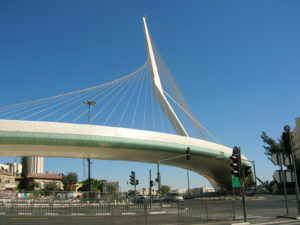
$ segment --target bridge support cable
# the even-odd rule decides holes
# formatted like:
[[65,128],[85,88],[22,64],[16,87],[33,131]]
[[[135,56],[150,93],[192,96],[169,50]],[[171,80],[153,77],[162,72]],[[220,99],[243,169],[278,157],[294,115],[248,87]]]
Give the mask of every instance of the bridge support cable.
[[192,122],[197,130],[201,133],[204,138],[206,139],[206,137],[205,133],[206,133],[218,143],[222,144],[221,143],[214,135],[213,135],[202,125],[198,122],[198,120],[185,109],[178,103],[166,92],[164,92],[166,96],[168,96],[172,102],[174,102],[186,115]]
[[135,92],[140,80],[141,80],[141,78],[143,77],[139,76],[137,81],[132,92],[131,93],[130,98],[129,96],[129,100],[128,100],[123,112],[118,124],[118,126],[120,126],[123,120],[123,119],[127,112],[129,105],[131,102]]
[[[193,114],[188,104],[178,86],[176,81],[175,81],[171,72],[164,60],[164,59],[159,50],[154,40],[151,40],[154,54],[155,55],[156,63],[162,86],[163,91],[166,96],[180,109],[189,120],[192,125],[199,133],[204,139],[207,139],[207,135],[217,142],[220,143],[220,141],[213,135],[202,125],[200,124]],[[174,111],[176,111],[177,110],[173,107]],[[177,111],[177,115],[179,118],[179,115]],[[183,119],[185,118],[180,118]]]
[[113,109],[110,113],[106,120],[104,121],[103,125],[106,125],[109,120],[119,106],[122,101],[124,100],[125,96],[127,96],[128,91],[129,91],[133,84],[136,80],[139,77],[135,76],[130,83],[124,93],[119,100]]
[[[80,93],[82,94],[86,94],[82,97],[78,98],[79,95],[69,98],[57,99],[61,101],[55,104],[52,104],[56,102],[56,101],[50,103],[48,107],[44,108],[43,108],[45,105],[38,107],[43,109],[34,113],[33,113],[21,118],[21,120],[25,120],[36,115],[40,114],[44,112],[45,112],[49,111],[53,109],[55,110],[41,117],[36,119],[36,121],[40,121],[44,120],[49,117],[73,105],[77,104],[81,106],[81,101],[84,100],[90,97],[86,97],[93,94],[94,93]],[[35,108],[31,110],[35,110],[37,108]],[[70,102],[72,103],[67,103]]]
[[[114,91],[117,90],[112,96],[113,97],[110,97],[108,102],[106,102],[103,106],[95,115],[92,119],[93,120],[97,118],[101,113],[102,111],[106,109],[117,96],[120,92],[122,92],[125,87],[132,82],[131,80],[127,80],[126,82],[122,84],[122,87],[118,86],[120,87],[115,87]],[[104,122],[104,126],[106,123],[107,122]],[[103,99],[99,101],[99,102],[103,100]],[[107,121],[107,120],[108,119],[104,120]],[[122,96],[124,96],[123,94]],[[117,104],[116,106],[118,106]]]
[[143,124],[142,128],[143,130],[145,129],[146,115],[147,103],[146,105],[147,101],[148,91],[147,92],[148,88],[148,79],[149,77],[147,73],[146,80],[145,89],[145,93],[144,98],[145,96],[144,101],[144,109]]
[[[4,115],[1,113],[3,112],[7,112],[10,110],[21,110],[21,107],[23,107],[34,104],[38,104],[41,102],[50,101],[54,99],[62,98],[79,93],[84,92],[88,92],[95,89],[99,89],[108,87],[115,84],[116,83],[121,82],[129,77],[133,76],[136,73],[140,70],[142,70],[145,65],[144,65],[136,71],[130,74],[120,78],[113,81],[108,82],[103,84],[80,90],[62,94],[54,96],[35,100],[22,103],[15,104],[7,106],[0,107],[0,116]],[[14,111],[9,111],[12,112],[16,112]]]
[[[147,68],[147,61],[142,67],[133,73],[126,76],[110,82],[81,90],[68,93],[47,98],[40,99],[23,103],[15,104],[10,106],[0,107],[0,119],[11,119],[24,120],[28,119],[36,121],[46,120],[51,121],[59,121],[68,117],[72,114],[76,113],[77,111],[82,112],[83,107],[81,103],[87,99],[97,99],[98,96],[108,96],[113,92],[110,90],[118,88],[118,85],[123,85],[128,83],[136,77]],[[85,109],[81,114],[83,115],[87,113]],[[80,116],[76,116],[75,121],[77,121]],[[110,92],[109,94],[105,95],[105,93]],[[100,99],[104,99],[103,97]],[[70,120],[74,121],[74,119]]]
[[142,88],[144,83],[145,77],[145,70],[142,76],[141,86],[140,84],[140,86],[138,95],[134,110],[132,121],[131,126],[132,129],[134,127],[135,119],[137,111],[141,96]]
[[[123,82],[121,83],[119,83],[113,86],[109,87],[111,89],[106,89],[106,91],[100,94],[98,94],[92,97],[91,100],[94,100],[98,102],[99,103],[103,101],[111,95],[117,88],[123,84]],[[88,113],[88,109],[85,109],[87,110],[83,110],[85,111],[83,112],[72,121],[75,122],[78,120],[84,115]],[[93,120],[95,118],[92,118],[92,122]],[[125,83],[127,81],[126,79]]]

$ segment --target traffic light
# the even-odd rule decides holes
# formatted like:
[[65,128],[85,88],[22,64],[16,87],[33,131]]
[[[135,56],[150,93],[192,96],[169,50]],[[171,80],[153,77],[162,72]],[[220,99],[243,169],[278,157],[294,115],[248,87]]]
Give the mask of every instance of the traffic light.
[[292,148],[291,135],[289,131],[289,130],[287,131],[282,133],[282,140],[284,147],[286,153],[290,153],[292,152]]
[[243,173],[244,177],[246,177],[252,173],[251,168],[251,166],[244,166],[244,175]]
[[135,184],[136,185],[140,184],[139,183],[139,180],[137,178]]
[[150,187],[153,187],[153,180],[150,180]]
[[191,159],[191,151],[189,147],[187,147],[186,152],[186,159],[189,160]]
[[155,180],[158,184],[160,181],[160,173],[157,173],[157,178]]
[[231,172],[234,176],[239,177],[241,177],[242,176],[240,168],[241,164],[240,166],[240,152],[238,148],[234,146],[232,156],[230,157],[231,161],[230,166],[232,167],[232,171]]
[[130,180],[130,184],[133,185],[135,184],[135,172],[133,171],[131,171]]

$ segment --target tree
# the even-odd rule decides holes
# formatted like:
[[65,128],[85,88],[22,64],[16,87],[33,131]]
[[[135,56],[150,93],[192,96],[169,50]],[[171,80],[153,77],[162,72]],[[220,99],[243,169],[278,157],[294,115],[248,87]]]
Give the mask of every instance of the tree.
[[165,195],[171,191],[171,188],[169,186],[163,185],[161,188],[161,193],[163,197]]
[[[282,142],[281,138],[276,141],[268,136],[265,132],[262,132],[261,137],[263,141],[266,145],[263,146],[265,150],[265,154],[270,161],[273,153],[284,153],[286,152],[284,148],[283,142]],[[294,191],[293,183],[287,183],[287,186],[289,190],[290,188],[289,193],[295,192]],[[300,181],[300,167],[298,166],[296,166],[297,174],[298,181]],[[277,184],[279,185],[275,185],[278,190],[276,191],[282,192],[282,184]],[[291,170],[294,168],[291,166],[286,167]],[[291,187],[288,186],[292,185],[291,186]]]
[[36,187],[40,187],[39,183],[36,182],[32,180],[31,180],[27,182],[27,186],[26,189],[27,191],[31,191],[35,190]]
[[44,188],[43,188],[45,192],[59,191],[57,190],[59,190],[59,186],[54,182],[48,182],[50,183],[45,183]]
[[261,135],[261,137],[263,141],[266,145],[263,146],[264,150],[265,150],[265,154],[270,161],[273,153],[281,153],[285,152],[281,139],[280,139],[277,141],[271,138],[263,131]]
[[112,194],[117,192],[116,186],[110,183],[102,183],[102,191],[101,189],[102,193],[104,188],[105,190],[105,192],[111,194]]
[[64,176],[63,175],[62,182],[64,186],[64,190],[68,190],[69,186],[73,184],[76,184],[78,181],[78,176],[77,174],[73,172],[69,172],[66,176]]
[[[103,183],[98,180],[90,178],[91,182],[91,191],[102,191],[103,189]],[[89,186],[89,180],[87,179],[81,182],[83,185],[77,190],[80,191],[90,191]]]
[[28,157],[22,157],[21,160],[22,167],[22,171],[21,175],[22,179],[19,184],[18,188],[21,190],[27,190],[29,185],[29,182],[27,177],[28,175]]

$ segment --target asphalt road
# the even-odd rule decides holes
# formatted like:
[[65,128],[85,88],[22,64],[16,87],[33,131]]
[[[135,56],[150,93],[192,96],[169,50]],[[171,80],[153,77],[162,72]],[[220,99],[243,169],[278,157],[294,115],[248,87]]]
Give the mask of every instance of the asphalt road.
[[[246,197],[247,211],[249,216],[256,217],[261,217],[272,218],[274,217],[287,215],[286,211],[285,200],[283,195],[263,195],[256,198],[256,196]],[[289,215],[291,216],[295,216],[297,215],[297,211],[296,198],[294,195],[290,195],[286,197],[288,197],[288,201]],[[236,211],[236,215],[239,217],[243,216],[243,215],[242,201],[240,197],[239,199],[235,201]]]

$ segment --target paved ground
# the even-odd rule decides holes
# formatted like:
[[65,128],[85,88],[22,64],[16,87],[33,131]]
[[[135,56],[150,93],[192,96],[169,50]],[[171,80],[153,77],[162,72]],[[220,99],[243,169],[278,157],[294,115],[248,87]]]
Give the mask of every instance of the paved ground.
[[[300,224],[300,221],[291,219],[297,217],[297,212],[296,199],[294,195],[288,195],[288,201],[289,217],[279,217],[282,216],[287,216],[287,212],[286,210],[284,196],[280,195],[265,195],[257,197],[253,196],[246,198],[247,206],[248,221],[252,224]],[[236,201],[236,214],[237,222],[243,222],[244,220],[242,206],[242,202],[239,197]]]

